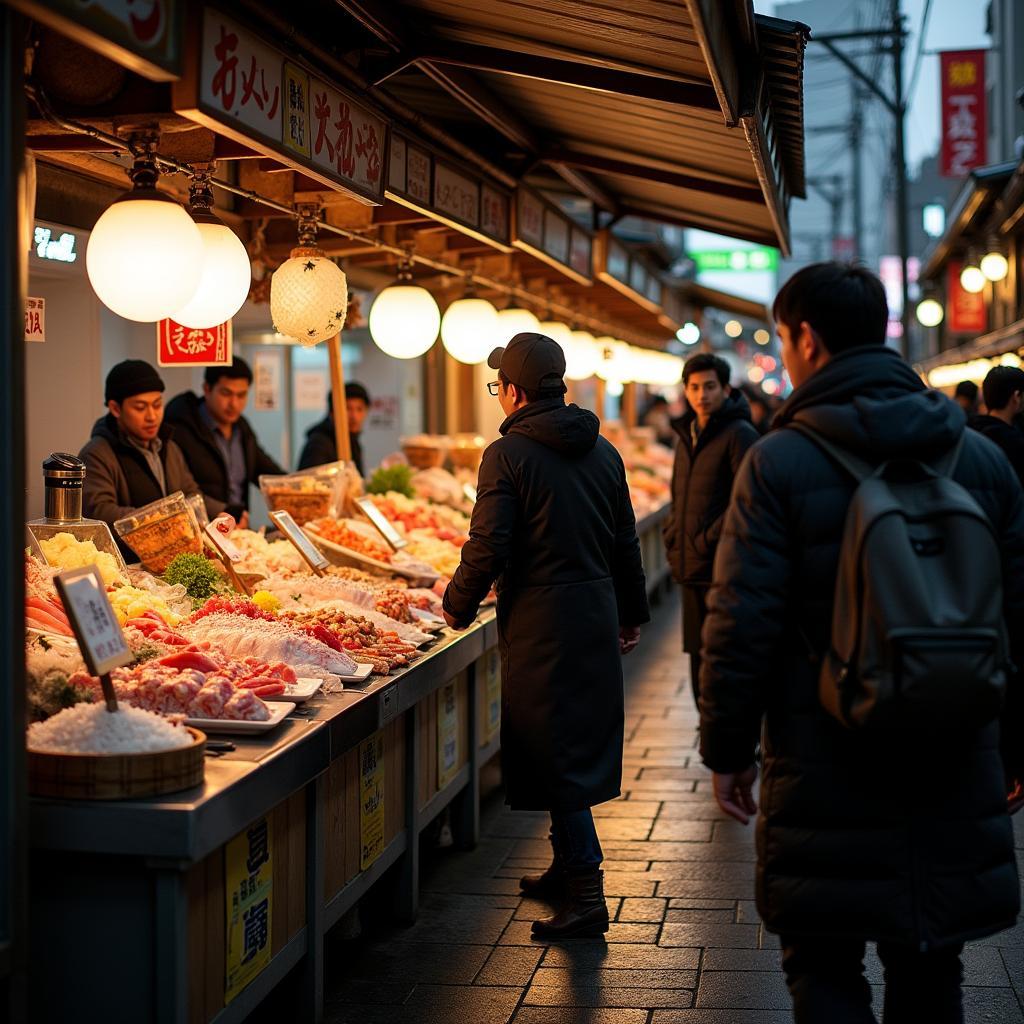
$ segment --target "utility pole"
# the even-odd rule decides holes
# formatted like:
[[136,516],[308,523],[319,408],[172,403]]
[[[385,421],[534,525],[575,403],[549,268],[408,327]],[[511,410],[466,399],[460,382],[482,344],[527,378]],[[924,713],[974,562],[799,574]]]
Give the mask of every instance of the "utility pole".
[[856,80],[852,80],[852,98],[849,136],[851,155],[852,228],[854,259],[860,261],[863,257],[863,216],[862,193],[862,162],[861,153],[863,142],[863,118],[862,103],[863,95],[860,87]]
[[830,258],[835,258],[835,243],[840,238],[842,230],[842,213],[844,198],[843,176],[839,175],[806,178],[807,185],[815,190],[829,204],[830,210],[831,251]]
[[906,109],[903,92],[903,66],[904,34],[900,0],[892,0],[891,8],[893,37],[892,42],[892,51],[894,62],[894,115],[897,121],[895,135],[895,158],[898,248],[901,262],[902,294],[902,351],[905,358],[910,357],[910,315],[908,269],[909,245],[909,216],[907,194],[907,174],[905,148],[905,131]]

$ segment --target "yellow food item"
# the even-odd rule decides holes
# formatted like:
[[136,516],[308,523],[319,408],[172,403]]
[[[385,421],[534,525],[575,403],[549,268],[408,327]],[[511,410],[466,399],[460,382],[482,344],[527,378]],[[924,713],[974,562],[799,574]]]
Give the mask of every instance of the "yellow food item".
[[170,627],[180,624],[181,616],[172,611],[162,598],[152,593],[130,585],[125,585],[108,592],[110,602],[120,624],[123,625],[128,619],[141,617],[146,611],[155,611]]
[[110,553],[99,551],[93,542],[86,540],[80,541],[68,532],[61,532],[48,539],[40,539],[39,544],[48,564],[66,570],[96,565],[105,584],[110,585],[120,580],[121,576],[116,560]]
[[263,611],[273,614],[277,614],[281,606],[281,602],[276,596],[265,590],[261,590],[255,592],[252,596],[252,601]]

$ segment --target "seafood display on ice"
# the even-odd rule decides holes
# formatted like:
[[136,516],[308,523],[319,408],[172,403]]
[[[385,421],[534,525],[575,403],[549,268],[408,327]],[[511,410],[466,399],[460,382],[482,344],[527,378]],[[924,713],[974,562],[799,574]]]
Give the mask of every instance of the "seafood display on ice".
[[117,714],[110,714],[103,703],[78,705],[64,709],[46,720],[29,726],[27,736],[28,749],[37,753],[85,754],[153,753],[190,746],[196,740],[185,728],[161,716],[144,710],[127,707],[120,709]]
[[356,662],[370,664],[375,674],[386,675],[396,668],[406,666],[417,656],[414,645],[405,642],[395,633],[381,630],[367,619],[325,608],[311,611],[282,613],[282,618],[301,628],[311,628],[331,633],[339,647],[351,655]]

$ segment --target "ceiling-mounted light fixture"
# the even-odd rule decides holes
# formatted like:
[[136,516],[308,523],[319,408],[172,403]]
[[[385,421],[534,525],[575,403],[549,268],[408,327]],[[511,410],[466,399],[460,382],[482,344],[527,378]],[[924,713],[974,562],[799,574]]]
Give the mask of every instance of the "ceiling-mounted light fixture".
[[572,331],[566,324],[560,321],[550,320],[539,322],[537,332],[554,339],[565,352],[572,341]]
[[344,326],[348,303],[348,288],[346,275],[317,245],[317,208],[310,206],[300,208],[298,246],[291,250],[290,258],[275,271],[271,280],[270,308],[274,329],[281,334],[295,339],[304,347],[311,347],[339,333]]
[[739,320],[731,319],[724,324],[724,332],[731,338],[737,338],[741,336],[743,332],[743,327]]
[[998,240],[992,238],[989,243],[985,254],[981,259],[979,266],[986,279],[993,282],[1001,281],[1007,277],[1009,269],[1009,263]]
[[699,342],[701,335],[700,327],[694,321],[688,321],[680,327],[676,334],[676,338],[685,345],[691,346]]
[[510,306],[498,312],[499,324],[499,334],[498,345],[505,345],[518,333],[536,333],[539,329],[539,320],[531,311],[520,307]]
[[458,361],[467,364],[477,364],[483,362],[498,343],[498,315],[496,309],[489,301],[475,296],[472,277],[469,277],[465,295],[451,304],[442,317],[440,327],[442,342],[447,352]]
[[400,262],[396,283],[383,289],[376,297],[371,307],[368,322],[371,338],[383,352],[396,358],[409,359],[421,356],[432,347],[437,338],[441,322],[440,309],[429,291],[413,283],[412,269],[413,261],[410,252]]
[[210,182],[211,166],[197,173],[190,188],[189,211],[200,232],[204,248],[200,281],[197,289],[187,303],[171,315],[171,320],[190,328],[209,328],[224,323],[236,314],[247,299],[251,283],[251,266],[248,254],[241,240],[213,211],[214,200]]
[[960,283],[964,290],[973,294],[979,293],[984,289],[987,278],[980,268],[977,253],[973,250],[969,250],[960,274]]
[[155,322],[170,316],[189,301],[199,285],[203,262],[204,242],[197,226],[180,203],[156,189],[159,173],[156,159],[157,133],[148,133],[131,138],[134,165],[129,172],[133,187],[105,210],[92,229],[86,252],[86,270],[97,297],[113,312],[127,319],[140,322]]

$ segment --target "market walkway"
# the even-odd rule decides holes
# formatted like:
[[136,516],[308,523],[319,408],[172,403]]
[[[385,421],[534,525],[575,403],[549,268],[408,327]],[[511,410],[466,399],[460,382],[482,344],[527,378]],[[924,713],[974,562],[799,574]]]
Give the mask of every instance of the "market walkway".
[[[663,603],[637,652],[628,659],[624,798],[595,810],[607,859],[606,887],[614,922],[605,942],[584,940],[551,947],[530,941],[530,921],[546,908],[517,895],[520,874],[547,864],[546,815],[511,813],[496,798],[485,812],[481,844],[471,854],[442,850],[424,876],[421,916],[412,928],[382,927],[376,934],[331,944],[327,973],[327,1020],[332,1024],[399,1024],[403,1022],[483,1024],[777,1024],[791,1020],[776,940],[762,929],[753,903],[753,832],[720,816],[708,792],[708,777],[695,752],[695,721],[685,658],[679,651],[678,602]],[[967,1021],[995,1024],[1024,1021],[1024,925],[966,950]],[[872,982],[881,983],[880,965],[872,954],[868,967]],[[1024,816],[1017,819],[1018,846],[1024,849]]]

